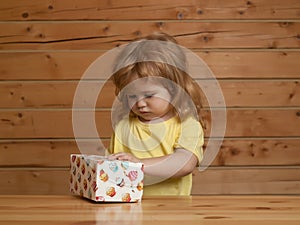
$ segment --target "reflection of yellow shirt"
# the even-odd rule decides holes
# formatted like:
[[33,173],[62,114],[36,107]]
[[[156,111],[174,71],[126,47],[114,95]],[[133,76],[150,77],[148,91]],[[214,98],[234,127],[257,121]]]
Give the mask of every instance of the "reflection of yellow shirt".
[[[150,158],[168,155],[173,153],[176,148],[182,148],[192,152],[197,156],[199,163],[202,159],[203,155],[202,144],[203,146],[203,131],[199,122],[192,118],[187,118],[181,123],[177,117],[174,117],[166,121],[160,123],[146,124],[142,122],[137,118],[129,118],[121,120],[117,125],[115,129],[115,132],[111,140],[111,143],[109,151],[110,153],[127,152],[131,153],[138,158]],[[144,186],[144,195],[190,195],[192,184],[192,174],[190,174],[180,178],[171,178],[156,184],[148,185]]]

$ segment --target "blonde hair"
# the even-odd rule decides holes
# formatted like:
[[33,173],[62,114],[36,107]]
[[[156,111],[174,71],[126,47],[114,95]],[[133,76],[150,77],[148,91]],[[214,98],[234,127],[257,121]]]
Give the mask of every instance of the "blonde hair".
[[[175,86],[177,85],[189,95],[196,109],[196,113],[199,120],[202,124],[201,113],[202,106],[201,95],[201,90],[197,83],[187,74],[187,68],[186,57],[182,49],[177,44],[176,40],[172,37],[164,33],[154,33],[135,42],[128,44],[121,52],[117,58],[115,66],[115,72],[111,78],[116,87],[115,92],[116,96],[120,95],[121,90],[127,86],[132,80],[133,75],[139,78],[150,77],[161,77],[173,82],[173,85],[162,83],[168,90],[173,97],[172,103],[180,115],[180,118],[185,118],[190,112],[192,110],[190,105],[182,97],[182,91],[180,91]],[[125,103],[124,99],[120,100]]]

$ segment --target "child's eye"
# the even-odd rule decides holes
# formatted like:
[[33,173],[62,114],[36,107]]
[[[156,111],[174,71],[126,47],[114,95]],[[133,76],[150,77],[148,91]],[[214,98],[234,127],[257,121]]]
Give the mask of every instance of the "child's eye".
[[131,99],[135,99],[136,97],[136,95],[128,95],[128,98]]
[[145,94],[145,98],[150,98],[154,96],[154,94]]

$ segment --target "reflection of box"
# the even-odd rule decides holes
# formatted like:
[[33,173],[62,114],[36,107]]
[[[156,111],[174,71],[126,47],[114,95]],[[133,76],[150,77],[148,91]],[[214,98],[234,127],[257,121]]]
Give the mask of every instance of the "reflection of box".
[[139,203],[133,204],[110,204],[109,206],[103,207],[98,207],[93,209],[93,214],[95,215],[94,220],[97,223],[92,223],[95,225],[102,225],[106,224],[117,225],[140,225],[144,224],[143,221],[143,213],[142,204],[140,201]]
[[126,161],[119,161],[117,160],[111,161],[102,156],[71,154],[71,166],[70,189],[72,193],[97,201],[118,202],[136,202],[141,200],[143,192],[143,180],[144,176],[142,163],[134,163]]

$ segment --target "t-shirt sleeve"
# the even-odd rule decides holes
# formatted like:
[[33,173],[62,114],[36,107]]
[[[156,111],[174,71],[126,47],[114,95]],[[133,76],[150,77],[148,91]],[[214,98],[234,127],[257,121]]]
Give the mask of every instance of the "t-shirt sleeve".
[[181,125],[181,129],[174,145],[174,148],[180,148],[193,152],[197,157],[199,162],[202,160],[203,156],[203,152],[204,136],[202,127],[200,123],[196,120],[192,118],[187,118],[187,119],[183,121]]

